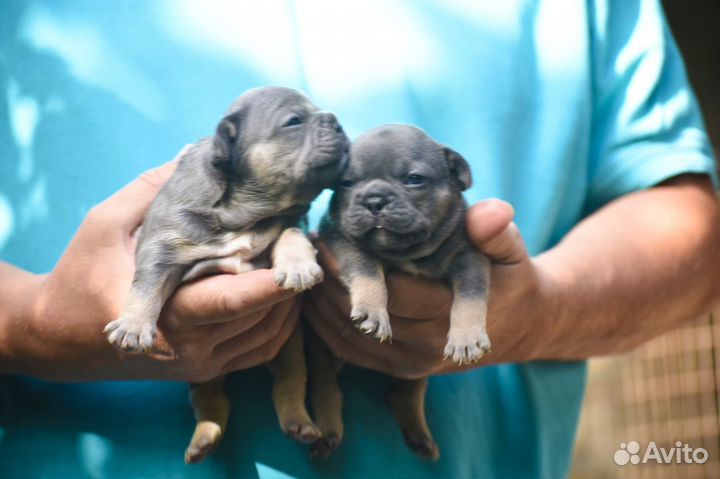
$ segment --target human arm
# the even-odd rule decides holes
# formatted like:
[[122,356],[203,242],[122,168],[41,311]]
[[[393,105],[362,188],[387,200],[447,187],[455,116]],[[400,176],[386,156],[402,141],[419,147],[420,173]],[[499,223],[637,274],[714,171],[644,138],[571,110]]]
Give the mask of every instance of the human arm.
[[[631,193],[610,203],[579,223],[557,246],[534,258],[530,258],[517,228],[512,221],[512,207],[500,201],[483,202],[471,208],[468,217],[468,234],[473,244],[494,259],[487,329],[493,344],[493,353],[470,367],[544,359],[570,360],[625,351],[710,309],[720,297],[720,225],[717,200],[706,176],[683,175],[650,189]],[[336,355],[348,362],[406,378],[461,370],[441,358],[452,299],[446,286],[401,274],[389,275],[390,309],[394,343],[381,345],[359,333],[346,318],[347,300],[341,285],[331,277],[313,290],[305,305],[305,316]],[[320,248],[329,272],[336,266],[326,249]]]
[[135,233],[156,193],[175,169],[171,163],[145,174],[91,211],[52,272],[44,275],[35,275],[0,262],[0,373],[24,374],[52,380],[150,379],[201,381],[234,370],[254,366],[272,358],[290,334],[298,316],[298,304],[294,296],[275,285],[270,270],[259,270],[239,275],[220,275],[199,280],[182,286],[169,301],[160,319],[157,343],[160,349],[175,351],[178,358],[161,360],[145,356],[128,355],[114,350],[102,332],[103,327],[118,316],[124,304],[134,272]]
[[[576,226],[559,245],[535,259],[538,267],[550,274],[560,294],[555,320],[550,319],[551,333],[547,339],[547,352],[539,356],[555,359],[578,359],[591,356],[624,352],[662,333],[710,311],[720,301],[720,217],[717,198],[707,177],[696,175],[683,175],[665,182],[660,186],[621,197]],[[573,341],[555,348],[563,334],[572,334]]]

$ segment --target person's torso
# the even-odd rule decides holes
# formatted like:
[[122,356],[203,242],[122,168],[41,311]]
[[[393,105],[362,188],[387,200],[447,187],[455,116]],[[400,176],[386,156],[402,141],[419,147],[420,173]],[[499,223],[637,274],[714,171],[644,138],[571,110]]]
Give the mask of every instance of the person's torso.
[[[210,134],[227,105],[245,89],[264,84],[280,84],[304,90],[321,108],[335,112],[351,138],[380,123],[413,123],[462,154],[471,164],[475,184],[466,196],[470,203],[493,196],[513,203],[518,224],[533,254],[547,249],[581,218],[587,187],[591,97],[588,21],[585,2],[401,2],[370,1],[347,4],[340,2],[141,2],[110,4],[41,2],[0,6],[7,29],[1,42],[6,68],[0,73],[9,121],[0,124],[0,258],[39,273],[52,268],[88,210],[145,169],[169,160],[183,145]],[[344,372],[346,439],[330,460],[313,463],[304,447],[281,435],[271,406],[269,373],[261,368],[235,374],[228,381],[233,410],[229,430],[218,452],[202,466],[184,466],[183,451],[194,424],[183,383],[114,383],[54,385],[21,378],[6,378],[0,409],[0,471],[39,477],[67,475],[97,477],[163,476],[362,477],[554,477],[567,473],[584,380],[583,363],[510,365],[479,369],[471,373],[431,378],[427,402],[428,421],[443,454],[437,464],[422,462],[403,446],[401,434],[384,404],[385,379],[379,374],[349,369]],[[311,216],[316,220],[327,205],[327,192],[317,201]]]

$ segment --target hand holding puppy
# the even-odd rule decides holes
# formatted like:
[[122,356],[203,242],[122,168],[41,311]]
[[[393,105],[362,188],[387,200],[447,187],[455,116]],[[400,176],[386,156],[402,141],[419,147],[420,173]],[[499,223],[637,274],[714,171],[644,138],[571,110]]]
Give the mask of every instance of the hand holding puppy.
[[[313,289],[304,301],[305,316],[319,336],[339,358],[352,364],[377,370],[397,377],[416,378],[432,374],[458,371],[489,364],[520,361],[533,359],[542,346],[542,323],[548,316],[552,302],[546,295],[540,279],[541,274],[529,256],[519,231],[513,221],[514,211],[509,204],[496,200],[486,200],[475,205],[468,211],[467,232],[472,244],[493,260],[492,279],[488,317],[488,333],[493,341],[493,352],[476,363],[461,367],[443,359],[452,301],[451,291],[442,284],[404,274],[390,274],[387,278],[389,289],[389,309],[393,330],[393,343],[381,344],[355,328],[349,320],[349,299],[344,287],[338,278],[337,261],[322,243],[318,244],[320,262],[326,273],[325,282]],[[529,318],[537,318],[538,324],[529,324]],[[532,334],[532,341],[526,340]]]
[[270,270],[264,269],[237,275],[221,275],[205,278],[182,286],[170,300],[160,320],[157,342],[159,355],[173,351],[178,357],[163,361],[139,355],[129,356],[113,349],[102,332],[103,326],[118,315],[124,305],[135,268],[135,232],[157,192],[174,171],[176,163],[172,162],[149,171],[92,210],[84,221],[53,272],[43,276],[29,275],[20,293],[27,298],[26,305],[8,324],[7,334],[13,337],[13,349],[3,370],[56,380],[149,379],[201,381],[232,371],[256,366],[274,357],[291,333],[296,322],[299,308],[293,294],[277,286]]

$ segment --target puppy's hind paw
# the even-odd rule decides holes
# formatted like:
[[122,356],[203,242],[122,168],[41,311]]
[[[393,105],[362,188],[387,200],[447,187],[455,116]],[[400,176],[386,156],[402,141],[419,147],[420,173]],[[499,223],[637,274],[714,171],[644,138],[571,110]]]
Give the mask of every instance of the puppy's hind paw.
[[387,310],[383,308],[377,309],[373,309],[360,305],[355,305],[351,312],[351,319],[356,327],[366,334],[374,337],[381,342],[392,342],[392,332],[389,317]]
[[153,344],[156,332],[156,326],[150,322],[124,316],[107,324],[103,331],[107,336],[108,341],[117,349],[122,351],[134,353],[139,353],[150,350]]
[[311,445],[309,453],[312,459],[324,459],[330,456],[340,445],[342,441],[342,436],[333,431],[323,434],[323,437]]
[[275,264],[273,277],[276,284],[285,289],[299,291],[307,290],[319,283],[323,280],[324,276],[323,270],[314,259],[300,258],[293,258]]
[[444,351],[444,357],[451,360],[459,365],[472,363],[477,361],[490,352],[491,344],[488,335],[483,331],[453,331],[451,327]]
[[217,446],[222,438],[222,430],[219,425],[211,421],[203,421],[198,424],[195,431],[190,444],[186,450],[185,455],[185,464],[196,464],[202,462]]
[[295,420],[291,420],[281,426],[284,433],[296,441],[307,444],[311,444],[318,440],[323,435],[316,425],[310,421],[305,421],[303,422]]
[[425,435],[415,436],[404,433],[404,439],[405,443],[415,454],[424,459],[435,461],[439,460],[440,454],[438,446],[431,437]]

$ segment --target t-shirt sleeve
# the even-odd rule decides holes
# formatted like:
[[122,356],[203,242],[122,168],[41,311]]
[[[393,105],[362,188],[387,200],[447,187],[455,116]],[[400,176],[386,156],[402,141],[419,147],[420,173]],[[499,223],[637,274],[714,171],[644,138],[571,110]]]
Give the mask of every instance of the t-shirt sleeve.
[[681,173],[703,173],[711,176],[716,189],[718,185],[714,159],[697,101],[688,80],[682,59],[657,0],[597,0],[592,11],[591,37],[593,65],[593,133],[590,156],[588,209],[592,210],[623,194],[648,187]]

